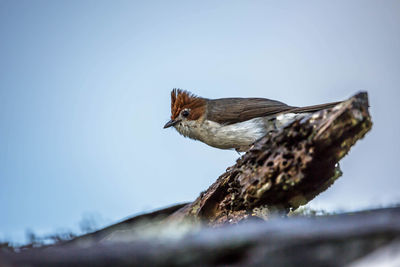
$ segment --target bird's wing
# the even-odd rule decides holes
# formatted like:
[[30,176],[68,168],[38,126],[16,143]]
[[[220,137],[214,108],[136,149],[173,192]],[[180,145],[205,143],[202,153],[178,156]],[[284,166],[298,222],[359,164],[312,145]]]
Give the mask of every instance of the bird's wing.
[[209,100],[207,106],[207,119],[213,121],[223,124],[227,125],[245,121],[258,117],[262,117],[272,115],[283,112],[288,111],[295,108],[287,105],[281,102],[273,100],[261,98],[225,98],[221,99]]

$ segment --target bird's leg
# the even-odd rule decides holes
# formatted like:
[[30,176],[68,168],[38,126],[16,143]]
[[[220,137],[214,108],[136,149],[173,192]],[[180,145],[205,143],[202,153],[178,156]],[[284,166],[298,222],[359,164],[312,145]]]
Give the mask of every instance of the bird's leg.
[[242,152],[244,153],[248,151],[254,147],[254,144],[253,144],[249,146],[241,146],[237,148],[235,148],[236,152],[240,155],[243,155],[239,153]]

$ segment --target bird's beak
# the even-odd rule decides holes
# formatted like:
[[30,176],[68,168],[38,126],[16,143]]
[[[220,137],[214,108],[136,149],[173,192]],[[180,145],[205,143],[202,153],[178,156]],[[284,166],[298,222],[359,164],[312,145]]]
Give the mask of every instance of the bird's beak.
[[166,129],[164,128],[168,128],[175,125],[176,124],[180,122],[180,120],[171,120],[169,121],[165,124],[163,128]]

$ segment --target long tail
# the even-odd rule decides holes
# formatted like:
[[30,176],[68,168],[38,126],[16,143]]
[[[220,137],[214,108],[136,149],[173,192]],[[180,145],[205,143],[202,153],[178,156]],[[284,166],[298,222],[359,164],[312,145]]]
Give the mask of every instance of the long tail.
[[339,102],[335,102],[323,104],[310,106],[304,107],[297,107],[293,109],[289,110],[289,112],[297,113],[314,112],[324,109],[331,108],[343,102],[341,101],[337,101]]

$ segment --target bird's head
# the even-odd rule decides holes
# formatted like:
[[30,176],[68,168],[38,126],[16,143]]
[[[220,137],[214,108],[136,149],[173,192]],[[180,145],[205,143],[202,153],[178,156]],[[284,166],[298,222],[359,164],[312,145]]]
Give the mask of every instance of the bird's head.
[[184,123],[190,121],[196,121],[203,117],[205,113],[206,107],[206,99],[196,96],[189,92],[184,90],[178,89],[173,89],[171,93],[171,120],[167,122],[163,127],[166,128],[177,125],[179,123]]

